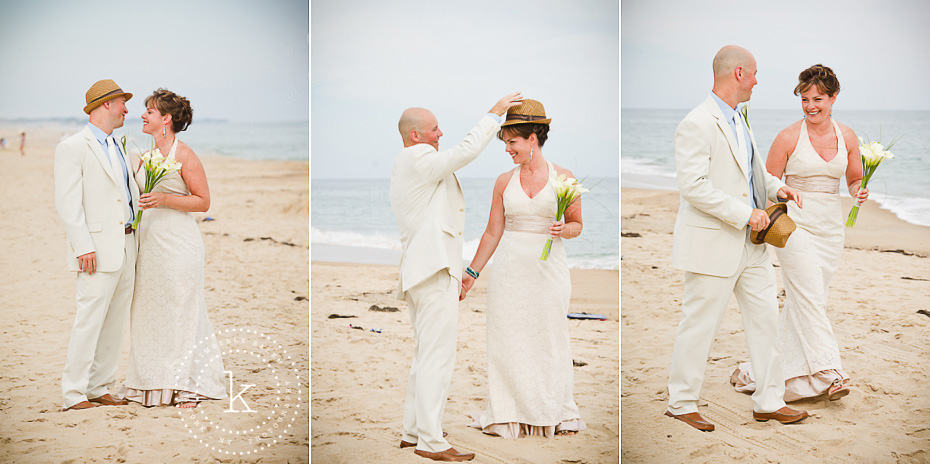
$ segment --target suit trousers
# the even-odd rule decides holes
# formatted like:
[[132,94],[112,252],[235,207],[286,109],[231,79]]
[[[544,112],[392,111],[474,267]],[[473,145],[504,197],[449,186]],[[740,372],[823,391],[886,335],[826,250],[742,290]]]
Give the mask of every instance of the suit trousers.
[[413,361],[410,369],[403,421],[404,441],[417,444],[416,449],[431,452],[441,452],[451,447],[442,435],[442,419],[455,362],[460,282],[450,275],[447,269],[442,269],[406,292],[406,297],[415,334],[415,345]]
[[62,375],[62,390],[65,409],[89,398],[96,398],[108,393],[108,387],[113,382],[118,368],[122,342],[127,329],[133,292],[137,251],[136,233],[125,235],[123,264],[117,272],[96,272],[92,275],[82,272],[77,273],[76,286],[76,313],[69,343],[65,365]]
[[773,412],[783,407],[784,384],[777,346],[778,314],[775,276],[765,246],[752,244],[748,239],[748,230],[737,272],[727,278],[689,272],[685,272],[682,317],[676,335],[668,388],[669,392],[668,411],[675,415],[696,412],[710,349],[730,298],[734,293],[741,313],[750,357],[756,373],[757,388],[752,397],[754,411],[762,413]]

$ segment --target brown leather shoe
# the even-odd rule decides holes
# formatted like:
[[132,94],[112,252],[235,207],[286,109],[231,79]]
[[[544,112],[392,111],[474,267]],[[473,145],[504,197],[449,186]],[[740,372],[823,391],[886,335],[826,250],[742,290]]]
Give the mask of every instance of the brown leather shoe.
[[[401,448],[412,447],[416,446],[416,443],[413,443],[402,440],[399,447]],[[443,432],[442,436],[445,437],[448,435],[447,432]]]
[[795,410],[786,406],[774,412],[768,413],[763,413],[753,412],[753,418],[757,421],[764,422],[773,419],[785,424],[795,423],[802,420],[808,416],[808,412],[804,411]]
[[102,406],[110,406],[127,405],[129,401],[123,400],[117,400],[113,398],[110,394],[106,394],[100,397],[89,399],[88,402],[96,403]]
[[679,420],[701,431],[709,432],[715,430],[715,426],[711,423],[707,421],[697,412],[678,415],[675,415],[666,410],[665,415]]
[[74,410],[87,409],[96,407],[99,405],[91,403],[88,401],[82,401],[69,407],[65,409],[63,411]]
[[457,462],[462,461],[469,461],[475,458],[475,453],[460,453],[451,446],[449,449],[436,453],[429,452],[421,450],[415,450],[414,453],[420,456],[431,459],[435,461]]
[[830,401],[835,401],[840,399],[844,397],[850,393],[848,386],[848,382],[844,382],[838,379],[833,382],[833,383],[828,390],[827,396]]

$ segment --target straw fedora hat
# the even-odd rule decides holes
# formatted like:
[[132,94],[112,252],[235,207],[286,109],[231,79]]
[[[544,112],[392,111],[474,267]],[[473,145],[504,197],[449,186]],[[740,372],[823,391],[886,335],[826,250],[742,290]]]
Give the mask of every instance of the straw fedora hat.
[[124,92],[113,80],[106,79],[95,82],[86,93],[86,105],[83,110],[87,115],[93,110],[107,101],[120,96],[125,96],[127,101],[132,98],[133,93]]
[[757,244],[768,243],[776,247],[783,248],[791,234],[796,228],[796,223],[787,215],[787,204],[783,202],[779,202],[765,209],[766,214],[770,217],[770,223],[766,228],[757,232],[753,230],[750,234],[750,239],[752,243]]
[[538,101],[530,99],[524,99],[520,104],[509,109],[506,115],[505,122],[501,124],[502,127],[511,125],[536,123],[537,124],[549,124],[552,120],[546,117],[544,106]]

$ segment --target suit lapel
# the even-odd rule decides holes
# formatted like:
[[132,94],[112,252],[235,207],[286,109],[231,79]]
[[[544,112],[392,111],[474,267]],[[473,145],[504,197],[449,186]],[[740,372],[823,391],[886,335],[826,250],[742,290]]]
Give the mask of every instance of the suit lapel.
[[97,140],[89,128],[85,127],[83,131],[85,140],[106,173],[118,186],[119,184],[114,173],[110,162],[106,153],[104,153],[102,148]]
[[748,161],[745,153],[741,154],[739,149],[738,142],[735,135],[730,127],[728,122],[723,115],[713,96],[709,96],[705,103],[708,110],[715,119],[718,129],[726,139],[732,155],[744,176],[747,176],[747,165]]

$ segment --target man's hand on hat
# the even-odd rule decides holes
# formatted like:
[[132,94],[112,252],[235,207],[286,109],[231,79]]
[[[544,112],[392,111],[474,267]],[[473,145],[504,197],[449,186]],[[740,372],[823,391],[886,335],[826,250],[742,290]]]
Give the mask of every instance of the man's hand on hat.
[[786,198],[795,202],[799,208],[802,208],[802,200],[799,191],[791,187],[785,186],[777,191],[777,196],[781,198]]
[[770,223],[770,219],[768,215],[764,210],[758,209],[753,209],[752,214],[750,218],[748,223],[752,230],[757,232],[762,230],[766,228]]
[[519,105],[522,102],[523,98],[520,92],[515,92],[505,96],[495,103],[495,104],[489,112],[502,116],[512,107]]

